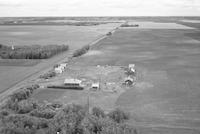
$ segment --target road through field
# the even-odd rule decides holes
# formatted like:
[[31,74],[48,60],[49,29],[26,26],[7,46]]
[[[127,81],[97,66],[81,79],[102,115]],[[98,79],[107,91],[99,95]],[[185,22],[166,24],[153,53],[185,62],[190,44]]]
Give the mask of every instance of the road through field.
[[[111,31],[116,28],[119,24],[113,23],[115,24],[104,24],[104,25],[91,28],[92,27],[88,27],[89,31],[85,30],[86,35],[82,35],[82,36],[79,41],[79,36],[76,40],[73,39],[74,40],[70,46],[69,44],[70,50],[67,52],[65,52],[53,57],[53,58],[45,60],[34,66],[27,67],[21,66],[0,66],[0,82],[1,86],[0,95],[1,100],[3,100],[8,94],[13,92],[13,91],[27,83],[27,81],[28,81],[37,77],[42,73],[43,73],[51,68],[57,63],[64,61],[68,61],[68,58],[71,57],[73,52],[77,49],[82,47],[83,46],[88,44],[91,45],[95,44],[100,40],[104,38],[107,32]],[[79,35],[78,31],[80,30],[72,31],[73,32],[77,32]],[[79,42],[82,40],[84,40],[83,42]],[[81,31],[82,33],[85,31]],[[85,36],[85,41],[84,39]]]
[[127,66],[131,63],[135,63],[137,71],[137,81],[135,87],[129,89],[119,97],[116,103],[116,107],[119,107],[130,112],[132,116],[130,122],[132,125],[140,128],[140,133],[143,134],[199,134],[200,132],[200,64],[200,40],[187,35],[200,34],[199,29],[172,29],[165,29],[159,28],[153,29],[149,28],[145,29],[132,29],[119,29],[111,36],[99,42],[93,50],[98,54],[90,56],[85,56],[78,59],[76,64],[77,66],[100,65],[114,65]]

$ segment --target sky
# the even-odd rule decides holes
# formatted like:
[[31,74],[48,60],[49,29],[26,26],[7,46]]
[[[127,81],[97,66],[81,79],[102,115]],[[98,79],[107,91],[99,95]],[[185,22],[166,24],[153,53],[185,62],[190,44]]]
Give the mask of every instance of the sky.
[[200,0],[0,0],[0,17],[5,17],[26,16],[200,16]]

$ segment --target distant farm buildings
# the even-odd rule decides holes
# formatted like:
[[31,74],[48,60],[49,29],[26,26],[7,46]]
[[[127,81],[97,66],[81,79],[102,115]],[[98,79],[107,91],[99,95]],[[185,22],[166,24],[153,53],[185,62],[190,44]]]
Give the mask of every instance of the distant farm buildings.
[[126,72],[125,72],[127,76],[125,79],[123,84],[128,85],[129,86],[134,84],[136,80],[136,73],[135,64],[129,64],[127,70],[126,68]]
[[54,68],[55,73],[60,74],[64,72],[64,71],[67,66],[67,64],[66,63],[62,63],[58,65]]

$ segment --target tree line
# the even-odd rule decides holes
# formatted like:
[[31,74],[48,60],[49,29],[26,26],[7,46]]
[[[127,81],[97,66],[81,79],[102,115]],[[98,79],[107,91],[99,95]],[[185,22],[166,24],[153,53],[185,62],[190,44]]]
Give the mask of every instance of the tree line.
[[48,45],[42,46],[38,45],[24,46],[17,46],[12,48],[12,47],[7,46],[0,44],[0,57],[3,59],[46,59],[58,54],[65,51],[68,51],[69,48],[68,45]]
[[126,123],[130,116],[129,114],[125,112],[120,109],[116,109],[106,114],[101,108],[95,107],[89,112],[87,106],[72,104],[65,105],[58,103],[50,103],[40,102],[40,103],[33,99],[31,97],[35,90],[39,89],[39,85],[34,85],[23,88],[9,96],[6,102],[1,106],[0,115],[0,133],[3,134],[55,134],[58,132],[61,134],[137,134],[137,130],[131,126]]

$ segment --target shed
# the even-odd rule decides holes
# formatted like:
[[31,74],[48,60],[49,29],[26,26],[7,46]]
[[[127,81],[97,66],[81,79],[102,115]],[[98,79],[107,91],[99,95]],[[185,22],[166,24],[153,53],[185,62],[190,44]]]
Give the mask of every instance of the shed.
[[130,72],[135,74],[136,70],[134,68],[130,68]]
[[91,89],[100,89],[100,84],[98,83],[93,83],[91,87],[93,88]]
[[61,63],[60,66],[66,68],[67,67],[67,63]]
[[55,70],[55,73],[60,74],[63,72],[63,69],[59,67],[57,67],[53,70]]
[[81,82],[83,81],[76,79],[65,79],[64,84],[70,86],[81,86]]

